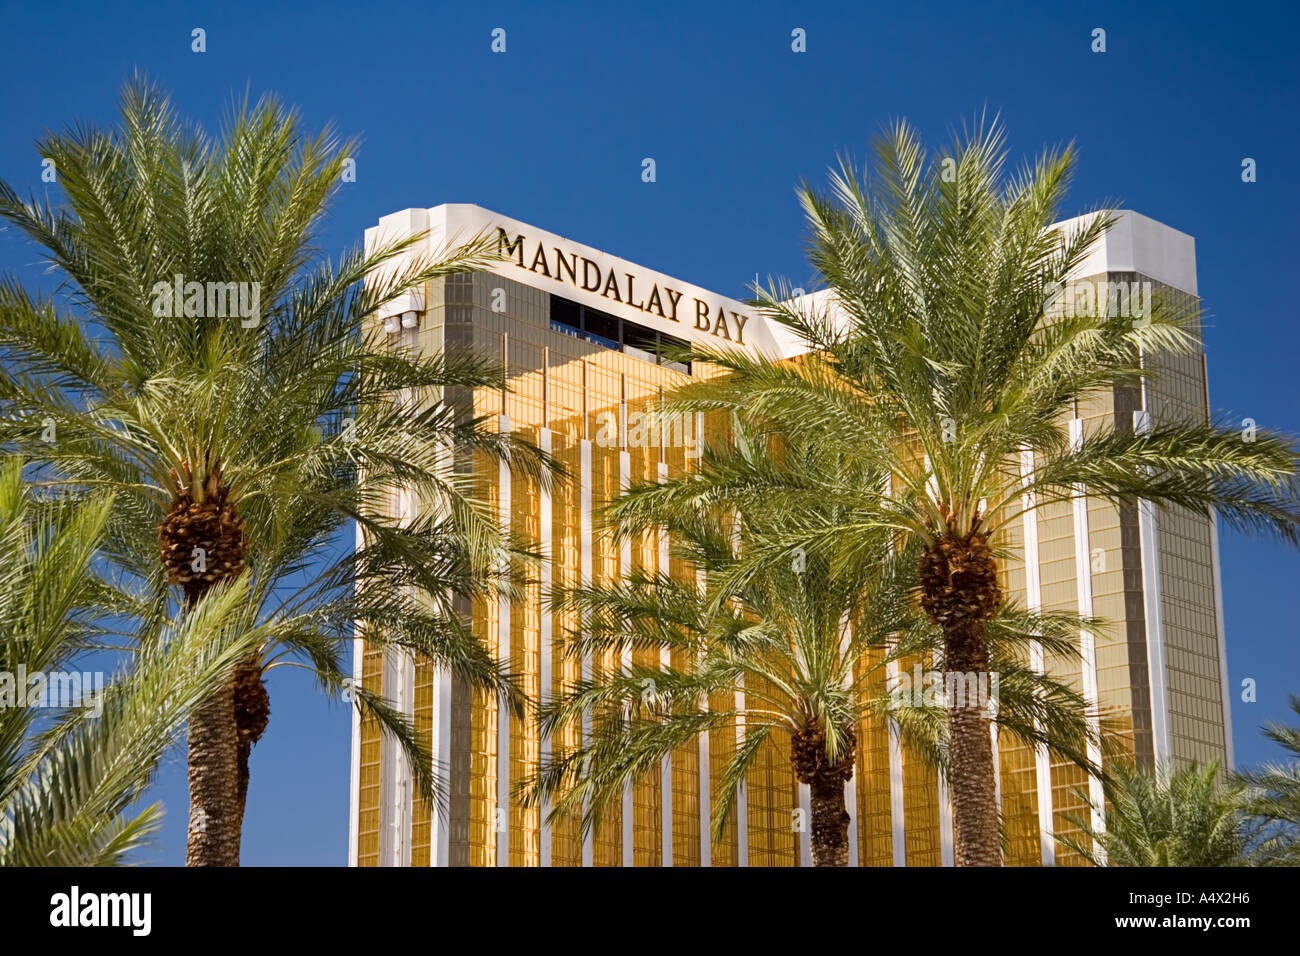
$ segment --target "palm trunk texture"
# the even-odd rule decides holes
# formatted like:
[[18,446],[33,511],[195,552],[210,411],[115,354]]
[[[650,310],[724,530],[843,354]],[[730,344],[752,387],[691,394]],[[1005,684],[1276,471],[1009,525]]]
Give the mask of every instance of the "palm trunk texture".
[[221,687],[191,713],[188,730],[188,778],[190,797],[190,815],[186,860],[186,866],[238,866],[242,825],[237,770],[237,733],[234,709],[234,678],[223,683]]
[[[979,687],[988,686],[989,659],[985,623],[995,615],[1002,600],[996,566],[985,536],[978,532],[978,515],[969,530],[962,534],[949,518],[947,533],[922,553],[919,565],[923,607],[929,620],[941,627],[944,635],[944,667],[948,672],[975,676]],[[959,696],[949,701],[949,783],[953,808],[954,860],[956,866],[1002,866],[995,774],[987,702],[978,694],[975,701],[963,700]]]
[[[995,771],[987,705],[977,696],[975,700],[949,702],[949,781],[953,807],[954,859],[955,866],[1001,866],[1001,857]],[[987,644],[982,622],[968,622],[965,626],[945,633],[945,667],[955,672],[980,675],[981,687],[988,672]]]
[[846,809],[844,791],[844,781],[840,779],[828,780],[823,777],[815,780],[810,784],[811,796],[811,848],[814,867],[847,867],[849,862],[849,850],[848,835],[850,816]]
[[827,755],[825,734],[816,721],[810,719],[803,729],[793,735],[791,745],[791,764],[796,780],[810,786],[811,804],[811,852],[814,866],[847,866],[849,857],[848,831],[850,818],[845,806],[844,785],[853,775],[857,737],[847,729],[842,735],[845,745],[832,765]]
[[[190,811],[186,866],[238,866],[244,807],[248,781],[248,755],[265,728],[270,712],[256,654],[242,663],[190,716],[188,730],[188,772]],[[169,584],[182,586],[185,596],[182,613],[189,614],[211,587],[243,572],[247,552],[246,523],[241,519],[229,485],[222,481],[222,462],[205,451],[197,473],[188,459],[170,472],[173,494],[171,507],[158,528],[160,556]]]

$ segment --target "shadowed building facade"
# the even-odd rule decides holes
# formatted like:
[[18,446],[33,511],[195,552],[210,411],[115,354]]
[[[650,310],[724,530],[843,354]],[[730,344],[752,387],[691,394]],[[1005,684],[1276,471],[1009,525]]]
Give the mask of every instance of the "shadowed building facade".
[[[583,663],[561,653],[556,643],[576,622],[542,599],[551,588],[615,582],[634,568],[692,578],[661,536],[615,544],[600,527],[600,509],[630,484],[676,476],[692,468],[705,423],[698,419],[649,423],[643,413],[665,393],[712,370],[674,362],[671,349],[686,342],[793,358],[807,347],[739,302],[476,206],[451,204],[388,215],[366,233],[366,246],[425,232],[424,253],[487,231],[505,257],[489,269],[434,281],[377,316],[395,348],[467,350],[498,358],[508,371],[509,394],[486,390],[441,397],[467,414],[490,416],[497,428],[522,434],[563,462],[569,477],[546,487],[487,459],[456,459],[505,525],[542,557],[519,596],[464,603],[477,636],[518,674],[534,700],[556,695],[591,668],[657,663],[635,656]],[[512,787],[556,748],[575,746],[589,727],[570,725],[548,739],[488,696],[399,651],[371,649],[360,635],[354,643],[354,677],[414,716],[450,789],[447,807],[433,813],[415,793],[402,751],[369,720],[353,720],[349,860],[352,865],[785,866],[811,864],[807,833],[794,830],[795,808],[808,808],[809,795],[792,777],[786,740],[769,738],[751,769],[720,840],[710,834],[709,815],[723,769],[744,732],[743,725],[707,734],[630,787],[596,832],[582,840],[575,821],[546,822],[545,808],[520,806]],[[1030,513],[1006,535],[1003,589],[1029,607],[1072,610],[1110,622],[1102,639],[1081,636],[1083,663],[1035,659],[1032,663],[1069,678],[1104,716],[1106,735],[1142,763],[1231,761],[1216,524],[1200,515],[1081,498]],[[941,865],[952,863],[951,810],[942,780],[906,749],[883,721],[863,721],[854,776],[846,785],[851,865]],[[1079,863],[1048,836],[1073,830],[1067,816],[1088,817],[1084,773],[1045,752],[994,739],[1009,864]],[[1125,213],[1077,274],[1103,297],[1147,287],[1197,305],[1193,239],[1136,213]],[[1171,416],[1207,416],[1208,402],[1204,357],[1143,357],[1158,375],[1142,385],[1119,385],[1081,406],[1062,426],[1077,435],[1107,420],[1138,429]],[[418,515],[421,503],[396,490],[388,503],[395,517]],[[880,693],[898,665],[872,670]]]

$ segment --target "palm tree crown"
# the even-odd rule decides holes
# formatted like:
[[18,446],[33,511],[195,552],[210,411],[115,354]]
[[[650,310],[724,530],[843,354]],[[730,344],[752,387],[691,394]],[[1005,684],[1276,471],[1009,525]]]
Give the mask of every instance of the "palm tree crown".
[[[1287,757],[1287,762],[1269,762],[1260,767],[1239,774],[1239,778],[1249,789],[1247,795],[1247,810],[1261,822],[1262,826],[1255,852],[1262,862],[1274,865],[1300,865],[1300,726],[1271,723],[1264,728],[1264,736],[1282,747]],[[1291,710],[1300,716],[1300,696],[1292,695],[1289,699]]]
[[1060,837],[1060,841],[1097,865],[1159,867],[1222,866],[1246,865],[1252,825],[1243,810],[1244,785],[1223,778],[1217,763],[1202,767],[1192,764],[1164,774],[1141,771],[1128,765],[1112,770],[1105,829],[1094,829],[1087,820],[1071,820],[1094,844]]
[[[0,399],[8,413],[0,440],[35,461],[34,480],[59,489],[109,488],[117,494],[105,550],[123,570],[150,585],[154,602],[142,612],[162,619],[176,603],[190,609],[214,586],[247,573],[248,601],[275,632],[190,721],[191,791],[211,803],[202,828],[191,828],[191,860],[235,864],[250,750],[270,718],[263,673],[296,657],[335,695],[353,690],[360,706],[403,742],[425,798],[437,796],[432,765],[409,720],[393,710],[373,688],[353,687],[344,659],[358,625],[369,641],[436,658],[468,680],[521,706],[518,690],[452,606],[457,598],[511,587],[493,572],[514,552],[487,508],[448,463],[457,451],[474,448],[538,475],[544,456],[516,437],[498,434],[436,399],[447,389],[500,386],[500,371],[474,357],[420,354],[393,347],[373,317],[390,302],[436,277],[482,265],[491,256],[480,237],[436,256],[413,255],[411,238],[329,262],[314,245],[355,142],[305,134],[298,116],[273,99],[236,106],[217,139],[178,118],[167,98],[141,79],[123,92],[120,128],[107,133],[78,127],[37,144],[55,163],[67,206],[23,200],[0,184],[0,214],[40,245],[65,282],[58,300],[31,296],[13,278],[0,282]],[[391,518],[394,487],[419,499],[421,518]],[[350,521],[361,528],[356,552],[340,540]]]
[[[763,315],[791,329],[814,350],[804,361],[777,361],[735,352],[693,355],[730,373],[683,389],[673,410],[734,413],[803,446],[819,445],[860,467],[802,474],[792,482],[755,468],[730,475],[726,495],[779,501],[789,520],[770,551],[771,560],[787,560],[795,550],[825,555],[838,566],[870,565],[884,532],[898,551],[914,545],[919,551],[920,607],[944,632],[943,660],[949,669],[985,673],[990,667],[986,627],[1005,602],[999,580],[998,535],[1028,512],[1081,496],[1216,512],[1234,525],[1300,540],[1296,447],[1281,435],[1259,433],[1247,442],[1239,431],[1202,421],[1114,417],[1068,430],[1087,402],[1110,388],[1150,380],[1154,355],[1188,353],[1199,347],[1185,316],[1166,298],[1137,314],[1107,307],[1055,315],[1052,295],[1068,283],[1114,218],[1109,212],[1055,226],[1074,163],[1073,149],[1045,153],[1034,165],[1007,176],[1001,130],[978,128],[932,162],[911,128],[901,123],[882,139],[871,175],[843,159],[826,194],[805,185],[798,191],[811,228],[810,258],[828,294],[795,300],[784,281],[758,291]],[[966,710],[949,714],[956,856],[959,864],[998,864],[996,791],[987,712]]]
[[[817,865],[848,865],[848,848],[844,785],[854,774],[859,735],[872,724],[893,726],[908,751],[945,773],[947,740],[943,694],[905,693],[886,679],[890,663],[929,662],[942,648],[942,632],[919,614],[912,599],[917,583],[915,550],[890,556],[884,532],[870,566],[836,566],[821,555],[797,555],[794,561],[772,561],[793,516],[763,498],[731,495],[733,477],[761,473],[789,485],[808,473],[826,474],[846,464],[820,455],[823,446],[801,449],[736,421],[735,442],[704,447],[699,471],[659,483],[634,485],[605,512],[616,538],[667,535],[673,555],[697,572],[692,578],[633,569],[621,583],[557,592],[556,604],[579,612],[567,651],[592,663],[592,677],[542,707],[542,731],[549,734],[591,715],[593,732],[582,745],[562,750],[523,787],[529,800],[551,797],[555,814],[582,814],[584,828],[594,827],[627,787],[704,733],[720,735],[709,746],[731,750],[712,811],[715,836],[721,838],[742,781],[774,752],[788,763],[793,779],[810,787],[810,850]],[[1100,772],[1087,758],[1091,734],[1082,698],[1064,683],[1026,666],[1028,643],[1044,642],[1065,659],[1077,654],[1077,634],[1096,625],[1069,614],[1034,614],[1007,604],[989,626],[991,653],[998,675],[996,721],[1008,738],[1049,747],[1092,773]]]
[[0,733],[0,865],[83,866],[128,863],[159,829],[163,809],[157,804],[131,809],[148,787],[164,754],[173,744],[190,711],[234,665],[268,635],[249,618],[242,581],[220,589],[177,626],[155,631],[148,621],[130,633],[136,643],[127,667],[106,683],[87,667],[103,667],[104,656],[87,657],[87,650],[111,648],[117,635],[105,625],[117,614],[132,623],[135,597],[98,572],[95,557],[109,520],[112,498],[99,492],[80,501],[35,499],[23,482],[21,461],[7,457],[0,469]]

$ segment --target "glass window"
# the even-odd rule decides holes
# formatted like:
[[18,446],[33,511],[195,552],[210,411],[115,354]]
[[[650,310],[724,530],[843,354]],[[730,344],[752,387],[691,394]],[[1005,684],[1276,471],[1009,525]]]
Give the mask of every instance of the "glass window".
[[613,349],[618,349],[620,345],[620,337],[619,318],[590,308],[584,308],[584,330],[590,338]]
[[623,342],[625,346],[629,346],[639,350],[657,355],[659,351],[658,340],[658,335],[655,331],[630,323],[624,323],[623,334]]
[[551,296],[551,321],[576,329],[581,328],[581,307],[576,303],[558,296]]

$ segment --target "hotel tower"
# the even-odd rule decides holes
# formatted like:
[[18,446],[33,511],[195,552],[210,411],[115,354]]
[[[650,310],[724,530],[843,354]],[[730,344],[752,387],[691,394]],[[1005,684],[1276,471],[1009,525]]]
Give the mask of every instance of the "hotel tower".
[[[807,350],[786,328],[770,326],[746,304],[476,206],[450,204],[393,213],[366,232],[366,245],[427,233],[425,253],[487,231],[505,256],[486,270],[438,279],[377,316],[396,348],[467,350],[501,358],[512,389],[443,397],[470,414],[489,415],[498,428],[524,435],[563,463],[570,477],[547,488],[494,462],[457,460],[508,527],[542,557],[518,598],[467,601],[463,607],[480,639],[524,679],[529,696],[544,700],[578,677],[579,665],[556,646],[575,622],[542,601],[551,588],[613,582],[632,567],[689,575],[663,542],[612,544],[600,528],[600,509],[631,483],[657,480],[690,469],[700,423],[684,420],[656,446],[609,438],[612,416],[630,416],[681,384],[711,372],[672,361],[669,347],[685,342],[791,357]],[[353,714],[349,862],[360,866],[810,866],[809,833],[792,828],[793,809],[808,806],[809,795],[791,776],[786,741],[770,739],[751,768],[721,839],[712,838],[708,819],[718,780],[743,728],[710,733],[634,784],[585,841],[573,820],[546,821],[544,810],[519,805],[511,788],[556,746],[576,745],[581,726],[546,739],[491,698],[410,655],[370,648],[355,640],[354,676],[415,717],[449,786],[448,805],[434,812],[417,796],[400,747]],[[1082,635],[1082,664],[1036,655],[1032,663],[1069,679],[1104,715],[1108,738],[1145,766],[1217,759],[1231,767],[1232,753],[1216,524],[1195,514],[1081,498],[1030,512],[1005,541],[1004,590],[1031,608],[1077,611],[1109,622],[1097,641]],[[946,786],[880,721],[859,727],[856,772],[846,786],[852,866],[939,866],[953,863],[952,817]],[[1086,818],[1101,793],[1080,770],[1045,751],[994,737],[1009,865],[1080,864],[1051,834],[1078,833],[1067,817]],[[1076,285],[1105,298],[1149,288],[1174,298],[1196,314],[1197,290],[1193,238],[1138,214],[1126,211],[1078,272]],[[1139,429],[1172,416],[1206,417],[1209,406],[1204,358],[1144,356],[1157,375],[1140,385],[1118,384],[1061,424],[1073,434],[1113,419]],[[415,514],[420,503],[395,492],[394,516]]]

